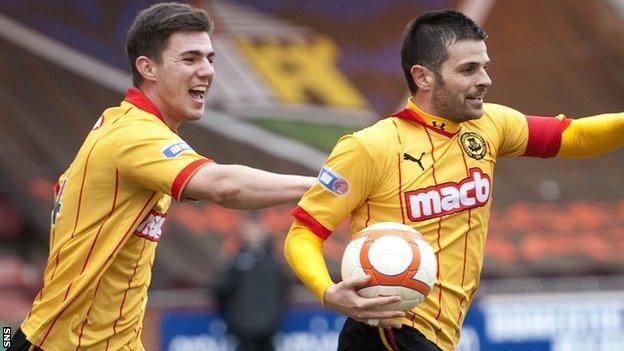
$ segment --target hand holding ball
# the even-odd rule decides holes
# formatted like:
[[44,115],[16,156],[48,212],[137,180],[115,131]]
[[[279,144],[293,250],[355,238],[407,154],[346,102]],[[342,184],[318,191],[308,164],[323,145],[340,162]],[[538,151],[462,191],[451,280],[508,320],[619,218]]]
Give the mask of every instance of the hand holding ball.
[[356,235],[347,246],[343,255],[341,267],[342,279],[369,274],[372,278],[366,285],[359,288],[358,295],[365,297],[370,297],[400,295],[403,300],[395,304],[386,305],[384,309],[407,311],[422,303],[433,287],[436,279],[437,267],[435,255],[432,248],[419,232],[404,224],[392,222],[380,222],[365,228]]

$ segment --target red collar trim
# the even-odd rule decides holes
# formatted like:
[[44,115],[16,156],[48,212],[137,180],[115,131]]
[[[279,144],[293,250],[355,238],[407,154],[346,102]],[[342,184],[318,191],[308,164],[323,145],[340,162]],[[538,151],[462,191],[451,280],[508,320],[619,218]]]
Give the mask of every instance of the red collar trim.
[[397,113],[393,114],[393,116],[400,118],[414,121],[431,130],[432,131],[450,138],[458,134],[459,130],[455,132],[448,132],[432,126],[427,123],[423,117],[419,115],[416,111],[411,109],[407,108]]
[[164,119],[161,113],[154,103],[140,90],[135,87],[128,88],[128,90],[124,100],[132,104],[138,108],[144,111],[154,115],[166,124]]

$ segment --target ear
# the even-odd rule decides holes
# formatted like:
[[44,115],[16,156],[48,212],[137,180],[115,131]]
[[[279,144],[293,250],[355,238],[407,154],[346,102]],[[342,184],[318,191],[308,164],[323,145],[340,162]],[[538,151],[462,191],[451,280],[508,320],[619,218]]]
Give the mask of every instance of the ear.
[[140,56],[135,60],[135,65],[138,71],[142,76],[144,80],[151,81],[156,81],[156,66],[154,61],[149,58],[145,56]]
[[433,72],[425,67],[420,65],[413,65],[410,71],[414,82],[419,90],[427,91],[431,89],[432,85],[435,81],[435,76]]

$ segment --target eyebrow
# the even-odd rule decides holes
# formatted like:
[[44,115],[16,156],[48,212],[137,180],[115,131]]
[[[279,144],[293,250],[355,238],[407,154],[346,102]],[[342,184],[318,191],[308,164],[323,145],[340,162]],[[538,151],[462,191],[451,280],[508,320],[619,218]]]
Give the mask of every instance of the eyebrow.
[[483,63],[478,61],[470,61],[462,63],[459,64],[458,67],[477,66],[481,66],[481,65],[485,66],[489,65],[491,61],[489,60],[488,60]]
[[[204,54],[202,51],[198,50],[187,50],[189,51],[185,51],[179,54],[179,56],[188,55],[200,56],[204,56]],[[216,55],[214,51],[209,51],[206,56],[209,57],[213,57]]]

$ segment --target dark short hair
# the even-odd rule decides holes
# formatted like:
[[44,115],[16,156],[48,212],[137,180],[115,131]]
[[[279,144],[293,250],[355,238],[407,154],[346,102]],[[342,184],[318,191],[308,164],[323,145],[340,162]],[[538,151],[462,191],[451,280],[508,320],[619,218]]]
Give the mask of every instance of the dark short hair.
[[127,40],[126,51],[132,71],[133,86],[138,86],[142,82],[143,78],[137,69],[135,64],[136,60],[139,56],[145,56],[159,63],[165,47],[170,36],[176,32],[185,31],[204,31],[212,35],[213,28],[213,24],[206,10],[195,8],[187,4],[175,3],[160,3],[152,6],[139,12],[128,32]]
[[415,93],[417,88],[411,74],[411,67],[415,65],[421,65],[438,74],[442,63],[448,59],[448,46],[458,41],[468,39],[485,41],[488,34],[471,19],[460,12],[452,10],[441,10],[427,13],[413,20],[407,27],[403,36],[401,54],[402,68],[411,93]]

